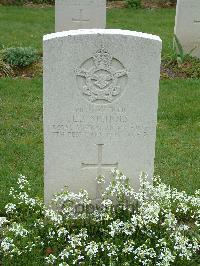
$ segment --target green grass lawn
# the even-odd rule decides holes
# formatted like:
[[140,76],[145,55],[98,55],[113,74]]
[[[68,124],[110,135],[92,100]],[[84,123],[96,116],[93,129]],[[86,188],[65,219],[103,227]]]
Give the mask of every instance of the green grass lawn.
[[[42,51],[42,35],[49,33],[54,32],[54,8],[38,8],[16,7],[10,7],[0,6],[0,43],[6,47],[15,46],[32,46]],[[135,9],[113,9],[107,11],[107,28],[116,28],[127,29],[145,32],[159,35],[163,41],[163,49],[164,53],[170,54],[172,49],[173,30],[174,24],[175,9],[133,10]]]
[[0,200],[0,212],[8,199],[9,187],[13,185],[16,181],[17,176],[21,173],[29,177],[31,182],[34,195],[42,195],[43,187],[43,144],[42,121],[42,84],[41,80],[4,79],[0,79],[0,113],[3,118],[0,122]]
[[38,49],[42,52],[42,36],[47,33],[50,33],[54,31],[54,13],[53,8],[37,8],[15,7],[10,7],[0,6],[0,44],[6,47],[15,46],[31,46]]
[[[0,79],[0,111],[2,119],[0,123],[0,196],[1,200],[0,205],[0,211],[8,200],[9,187],[15,183],[18,174],[24,174],[30,178],[34,195],[42,196],[43,190],[43,144],[42,121],[42,79],[25,80],[4,78],[6,79]],[[160,175],[163,181],[182,190],[192,193],[195,189],[200,188],[200,180],[199,176],[200,172],[199,166],[200,160],[199,156],[200,138],[200,130],[199,126],[200,116],[200,107],[199,103],[200,93],[200,80],[175,80],[173,81],[167,80],[161,82],[158,117],[155,170],[156,174]]]
[[[0,213],[3,213],[3,207],[9,200],[8,194],[10,186],[14,184],[19,173],[24,174],[30,178],[34,195],[42,196],[43,192],[43,143],[42,120],[42,82],[41,78],[29,79],[17,79],[5,78],[0,80],[0,112],[1,116],[0,125]],[[155,167],[155,173],[161,176],[162,180],[169,184],[187,192],[192,193],[195,189],[200,188],[200,158],[199,154],[200,142],[200,129],[199,125],[200,117],[200,107],[199,103],[200,93],[200,80],[162,80],[160,88]],[[49,33],[54,30],[54,13],[53,8],[46,8],[4,7],[0,6],[0,43],[6,47],[22,45],[23,46],[32,46],[42,51],[42,34]],[[163,40],[163,51],[164,55],[172,53],[172,43],[175,9],[151,10],[116,10],[108,10],[108,28],[120,28],[147,32],[160,35]]]

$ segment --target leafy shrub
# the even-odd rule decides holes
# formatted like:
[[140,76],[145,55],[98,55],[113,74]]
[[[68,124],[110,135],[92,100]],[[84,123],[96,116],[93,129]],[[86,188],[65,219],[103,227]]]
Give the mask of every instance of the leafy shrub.
[[15,47],[17,48],[12,47],[10,48],[8,48],[3,51],[3,59],[4,61],[12,66],[16,66],[21,67],[27,66],[35,62],[39,59],[39,56],[37,52],[34,48],[28,47]]
[[14,202],[6,204],[6,211],[7,217],[0,219],[0,235],[2,241],[0,245],[0,257],[3,265],[71,265],[100,266],[104,265],[121,266],[172,266],[199,265],[199,258],[197,253],[200,246],[200,189],[191,197],[184,192],[180,192],[162,183],[157,179],[154,186],[148,182],[146,174],[140,177],[140,188],[138,193],[130,186],[129,179],[117,170],[113,172],[113,179],[107,188],[103,190],[105,180],[102,176],[97,179],[98,186],[102,189],[102,196],[97,205],[92,204],[85,189],[76,194],[66,190],[55,196],[53,203],[53,209],[47,209],[40,200],[29,197],[30,189],[27,179],[22,175],[18,180],[19,190],[11,189],[10,193]]
[[141,0],[125,0],[127,7],[132,8],[140,8],[141,6]]

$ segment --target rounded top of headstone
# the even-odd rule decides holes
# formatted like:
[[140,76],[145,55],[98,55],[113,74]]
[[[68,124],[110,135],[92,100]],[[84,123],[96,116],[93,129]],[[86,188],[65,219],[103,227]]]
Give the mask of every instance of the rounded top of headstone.
[[139,32],[127,30],[115,29],[78,29],[80,30],[75,30],[65,31],[54,33],[48,34],[43,36],[43,40],[44,42],[47,41],[54,39],[67,37],[72,36],[91,35],[114,35],[129,36],[141,38],[150,40],[162,43],[162,41],[159,36],[146,33]]

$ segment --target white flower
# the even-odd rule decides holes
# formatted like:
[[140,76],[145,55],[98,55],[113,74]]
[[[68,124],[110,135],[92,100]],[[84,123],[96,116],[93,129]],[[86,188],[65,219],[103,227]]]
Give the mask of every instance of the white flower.
[[110,225],[107,226],[111,229],[110,230],[109,234],[113,237],[118,234],[120,234],[123,230],[124,226],[124,222],[119,220],[115,220],[117,221],[113,221]]
[[175,228],[177,224],[177,218],[176,220],[175,215],[170,212],[166,214],[165,213],[164,219],[165,217],[163,224],[162,222],[162,226],[166,226],[166,230],[170,230],[175,229]]
[[70,250],[64,249],[59,255],[59,257],[63,260],[68,259],[71,254],[69,251]]
[[7,215],[8,214],[13,214],[16,210],[16,205],[12,203],[8,203],[5,207]]
[[[22,175],[18,181],[21,191],[12,189],[11,194],[17,204],[10,203],[6,205],[6,213],[15,215],[10,221],[21,221],[25,213],[24,224],[7,221],[5,217],[0,218],[0,223],[2,238],[0,245],[1,255],[5,255],[12,259],[16,255],[27,254],[47,247],[52,247],[54,253],[45,257],[45,264],[62,266],[77,265],[84,265],[85,261],[104,266],[109,260],[109,265],[113,265],[120,261],[125,266],[134,264],[146,266],[152,265],[159,266],[171,266],[177,259],[181,261],[191,260],[192,256],[200,247],[199,242],[200,216],[200,190],[192,196],[188,196],[185,192],[181,192],[157,181],[156,186],[148,181],[148,176],[144,174],[140,177],[140,191],[136,193],[129,183],[129,179],[119,171],[115,169],[113,179],[104,192],[102,198],[89,214],[91,201],[86,190],[82,190],[78,193],[63,190],[54,200],[55,209],[48,209],[36,199],[30,198],[27,192],[27,179]],[[27,218],[27,210],[30,214],[34,213],[33,217]],[[20,216],[17,215],[20,209]],[[78,207],[82,207],[80,212]],[[185,223],[187,216],[189,219]]]
[[0,228],[6,223],[9,221],[5,218],[7,217],[0,217]]
[[175,239],[174,250],[178,253],[180,257],[184,257],[188,260],[190,260],[193,254],[193,250],[195,253],[196,249],[195,251],[196,247],[198,250],[198,245],[195,243],[194,247],[193,244],[186,236],[182,235],[180,231],[176,231],[175,234]]
[[159,220],[160,207],[157,203],[153,203],[149,202],[151,203],[145,203],[139,208],[140,216],[139,222],[140,226],[147,225],[153,223],[153,224],[157,224]]
[[98,252],[98,244],[93,241],[89,243],[88,243],[85,248],[85,252],[86,251],[88,256],[91,257],[95,257]]
[[101,175],[102,176],[98,176],[96,179],[98,184],[106,183],[105,182],[105,176]]
[[37,202],[36,199],[34,199],[30,197],[29,196],[27,193],[28,192],[20,192],[18,196],[19,197],[17,198],[21,200],[20,204],[24,204],[23,203],[30,207],[30,208],[34,208],[32,207],[36,206]]
[[160,253],[158,257],[158,261],[156,262],[156,266],[170,266],[173,261],[174,263],[175,258],[176,258],[172,253],[170,249],[166,247],[162,247],[160,250]]
[[[106,240],[101,246],[101,250],[103,251],[107,251],[107,256],[110,257],[117,256],[118,249],[116,245],[112,243],[108,243]],[[114,259],[117,260],[117,258]]]
[[45,216],[51,221],[56,224],[59,225],[61,224],[63,219],[62,220],[62,216],[55,211],[51,209],[49,210],[45,210]]
[[55,237],[55,233],[56,235],[55,230],[54,232],[52,228],[50,228],[48,233],[48,237],[51,239],[54,239]]
[[106,199],[101,203],[104,207],[108,207],[112,206],[113,203],[112,200],[108,199]]
[[12,243],[14,242],[13,239],[7,237],[3,239],[1,243],[1,247],[4,252],[6,253],[14,248],[16,246]]
[[143,265],[149,265],[156,256],[156,253],[153,248],[148,248],[146,244],[144,244],[140,246],[133,251],[134,255],[135,255],[135,259],[136,259]]
[[125,222],[124,225],[123,232],[127,235],[132,235],[136,230],[135,226],[131,223],[129,222]]
[[122,250],[123,253],[129,254],[133,253],[135,246],[135,242],[133,240],[129,240],[125,242],[124,245],[123,249]]
[[55,263],[57,259],[56,256],[55,256],[52,254],[49,255],[49,256],[45,258],[46,262],[49,264],[54,264]]
[[75,248],[79,246],[82,246],[82,236],[83,238],[82,234],[77,234],[79,235],[74,235],[68,236],[69,242],[72,248]]
[[26,185],[30,184],[29,183],[26,177],[22,175],[20,175],[17,182],[19,186],[19,187],[22,191],[26,186]]
[[131,222],[134,227],[138,226],[137,225],[137,217],[134,213],[131,218]]
[[23,227],[22,225],[14,222],[10,228],[9,231],[14,233],[16,237],[17,236],[26,237],[28,235],[28,231],[24,228]]
[[61,228],[59,228],[57,232],[58,234],[59,239],[61,236],[66,236],[69,232],[63,227]]

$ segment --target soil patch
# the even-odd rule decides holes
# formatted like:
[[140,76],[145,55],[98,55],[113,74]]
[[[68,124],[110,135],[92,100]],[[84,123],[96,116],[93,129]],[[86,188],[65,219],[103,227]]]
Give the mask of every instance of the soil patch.
[[[157,8],[164,8],[175,7],[176,5],[176,3],[173,3],[169,1],[160,3],[155,1],[149,0],[142,0],[142,8],[152,9]],[[126,8],[127,6],[125,2],[126,1],[110,1],[107,3],[107,7],[108,9],[117,8]]]
[[117,8],[125,8],[126,6],[126,5],[125,1],[111,1],[107,3],[107,7],[108,9]]
[[[176,61],[177,60],[163,60],[161,66],[161,79],[177,79],[175,78],[183,79],[200,78],[200,61],[198,61],[194,63],[190,61],[185,62],[180,66],[179,67]],[[12,68],[13,72],[12,75],[8,75],[11,77],[31,78],[35,77],[42,76],[42,61],[41,61],[26,67],[16,67]],[[4,73],[0,71],[0,77],[6,77]]]
[[41,8],[45,8],[55,6],[53,5],[44,3],[42,4],[35,4],[31,2],[27,3],[24,4],[25,7],[38,8],[38,7]]
[[176,5],[176,3],[172,3],[171,1],[161,2],[163,3],[159,2],[161,3],[157,2],[157,3],[153,1],[149,0],[143,0],[142,3],[142,7],[145,8],[149,9],[158,8],[168,8],[173,7],[173,9]]
[[185,79],[192,79],[190,78],[199,79],[200,77],[200,60],[199,60],[195,58],[190,58],[190,59],[184,62],[180,65],[177,64],[176,60],[172,60],[166,61],[168,60],[163,60],[161,66],[161,78],[164,79],[172,79],[176,78]]
[[[164,8],[175,7],[177,3],[173,3],[169,1],[162,3],[155,2],[151,0],[142,0],[142,8],[152,9],[155,8]],[[126,8],[127,6],[125,1],[120,0],[118,1],[109,1],[107,4],[107,9],[118,8]],[[55,5],[45,3],[41,4],[37,4],[30,2],[26,3],[25,3],[22,5],[26,7],[37,8],[45,8],[54,6]],[[0,6],[3,5],[14,5],[13,2],[13,0],[0,0]]]
[[[12,74],[8,76],[13,77],[30,78],[33,78],[37,76],[42,76],[42,72],[43,66],[42,68],[42,63],[41,61],[36,63],[29,65],[31,66],[23,67],[12,67]],[[7,76],[2,72],[0,71],[0,78]]]

